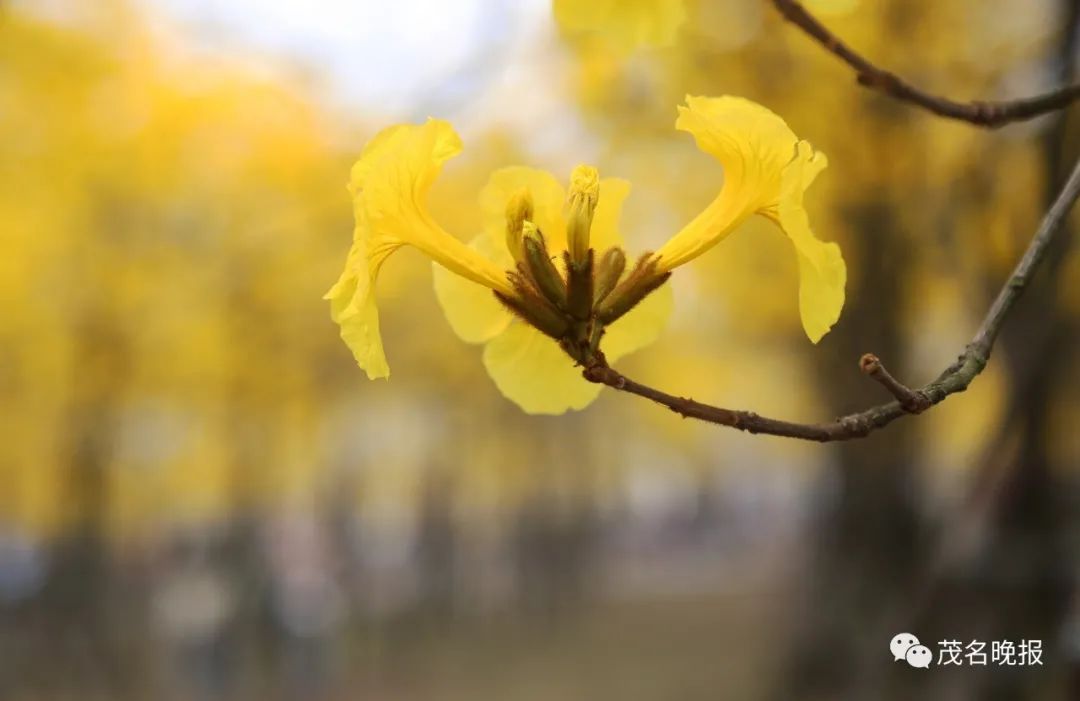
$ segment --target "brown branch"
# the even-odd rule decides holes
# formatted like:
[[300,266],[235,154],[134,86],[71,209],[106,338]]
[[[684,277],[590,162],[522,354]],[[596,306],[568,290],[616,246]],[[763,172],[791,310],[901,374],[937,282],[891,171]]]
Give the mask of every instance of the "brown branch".
[[964,391],[986,366],[995,340],[1010,310],[1026,288],[1069,211],[1080,194],[1080,160],[1048,211],[1018,264],[997,295],[975,335],[958,359],[930,383],[916,390],[908,388],[893,378],[873,355],[863,356],[860,365],[866,373],[889,389],[898,400],[848,415],[827,423],[805,424],[764,417],[750,411],[727,409],[672,395],[631,380],[608,366],[600,353],[592,366],[586,368],[582,374],[588,380],[649,399],[683,416],[749,432],[823,442],[839,441],[863,437],[906,414],[919,413],[941,402],[950,395]]
[[931,406],[929,398],[920,392],[912,390],[893,377],[884,366],[876,355],[867,352],[860,359],[860,368],[866,375],[879,382],[900,404],[907,413],[920,413]]
[[930,94],[893,73],[877,66],[848,46],[817,19],[798,0],[772,0],[778,11],[787,19],[856,71],[858,83],[901,101],[911,103],[940,116],[967,122],[983,127],[994,128],[1013,122],[1026,120],[1066,107],[1080,97],[1080,85],[1070,85],[1039,96],[1007,101],[981,101],[959,102],[946,97]]

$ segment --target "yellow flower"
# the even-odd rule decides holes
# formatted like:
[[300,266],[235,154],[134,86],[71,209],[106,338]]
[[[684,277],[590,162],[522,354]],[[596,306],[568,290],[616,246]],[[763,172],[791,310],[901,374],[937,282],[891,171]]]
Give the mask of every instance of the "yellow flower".
[[514,293],[502,269],[443,230],[432,220],[422,201],[445,161],[461,151],[460,139],[448,122],[431,119],[423,126],[399,125],[384,130],[368,143],[352,170],[349,187],[354,199],[355,226],[353,243],[343,273],[324,298],[330,300],[332,317],[340,326],[342,337],[370,379],[389,377],[389,370],[382,346],[374,289],[379,270],[388,256],[403,245],[412,245],[454,272],[476,283],[507,294]]
[[625,180],[600,177],[593,167],[580,166],[573,172],[568,193],[553,175],[520,165],[495,171],[479,195],[484,230],[467,245],[442,229],[426,210],[424,198],[444,162],[461,151],[461,141],[448,123],[433,119],[422,125],[399,125],[383,131],[370,142],[353,168],[351,182],[356,222],[353,244],[340,279],[326,295],[344,340],[370,378],[389,376],[380,336],[374,290],[379,270],[390,253],[407,244],[433,258],[435,293],[454,332],[466,342],[485,344],[483,364],[501,392],[528,412],[555,414],[589,405],[602,387],[583,379],[581,366],[603,361],[612,362],[654,341],[671,312],[670,271],[707,251],[751,215],[758,213],[778,223],[793,243],[799,260],[801,316],[808,336],[815,342],[834,324],[842,307],[845,270],[837,245],[816,240],[809,228],[802,195],[825,164],[825,157],[797,138],[781,119],[763,107],[739,98],[688,98],[675,126],[694,135],[700,148],[720,159],[726,178],[717,199],[655,253],[646,253],[630,268],[618,229],[621,207],[631,188]]
[[[509,281],[518,263],[507,244],[507,205],[518,218],[515,226],[523,228],[526,197],[531,225],[541,233],[549,251],[563,252],[567,245],[564,189],[551,174],[521,166],[496,171],[479,197],[486,227],[468,246],[439,227],[426,210],[424,196],[446,160],[461,151],[460,140],[448,123],[433,119],[422,125],[399,125],[383,131],[368,144],[353,169],[351,182],[356,222],[353,245],[340,279],[327,294],[333,319],[340,325],[342,337],[370,379],[389,376],[380,336],[374,290],[379,269],[389,254],[406,244],[419,249],[435,261],[435,291],[453,329],[465,341],[486,344],[483,363],[501,391],[528,412],[556,414],[585,407],[597,396],[601,387],[583,379],[580,368],[558,342],[509,311],[492,292],[511,302],[519,297],[522,290]],[[666,285],[608,326],[603,334],[603,350],[609,363],[653,341],[665,324],[673,302]],[[591,223],[590,245],[600,250],[622,244],[617,229],[619,211],[630,187],[624,180],[604,179],[598,183],[598,197]],[[518,257],[524,246],[515,246]]]
[[724,168],[724,183],[718,197],[703,211],[656,252],[658,271],[670,271],[708,251],[752,215],[761,214],[780,226],[793,245],[797,256],[800,279],[799,298],[800,313],[805,333],[816,344],[837,320],[843,305],[846,270],[838,245],[819,241],[811,231],[803,202],[804,192],[828,162],[823,154],[814,151],[808,142],[799,140],[781,118],[762,106],[741,98],[728,96],[713,98],[687,96],[686,107],[680,107],[676,127],[693,135],[699,148],[718,159]]
[[679,27],[685,21],[685,11],[682,0],[554,0],[554,14],[558,23],[570,32],[596,32],[618,47],[624,49],[631,49],[638,46],[663,46],[671,43]]

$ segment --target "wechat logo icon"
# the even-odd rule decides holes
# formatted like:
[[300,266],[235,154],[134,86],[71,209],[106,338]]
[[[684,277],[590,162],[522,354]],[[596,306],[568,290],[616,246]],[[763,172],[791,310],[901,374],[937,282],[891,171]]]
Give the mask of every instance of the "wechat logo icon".
[[905,660],[910,666],[918,668],[928,668],[932,662],[933,654],[927,647],[921,644],[917,637],[909,633],[901,633],[894,636],[890,642],[889,648],[894,657],[894,661]]

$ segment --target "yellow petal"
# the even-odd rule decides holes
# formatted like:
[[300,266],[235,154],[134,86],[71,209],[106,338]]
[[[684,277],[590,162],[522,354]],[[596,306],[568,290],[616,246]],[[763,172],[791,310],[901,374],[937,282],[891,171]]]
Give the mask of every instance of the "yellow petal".
[[607,360],[611,363],[626,355],[653,343],[666,326],[674,307],[674,296],[670,284],[664,284],[649,295],[640,303],[606,329],[601,346]]
[[520,406],[525,412],[533,414],[561,414],[570,409],[579,410],[591,403],[600,392],[601,386],[587,381],[582,376],[582,371],[553,340],[516,319],[504,331],[489,342],[484,350],[483,361],[488,372],[503,395]]
[[821,242],[812,233],[803,204],[803,194],[827,163],[824,154],[814,152],[809,143],[798,139],[782,119],[767,109],[744,99],[733,97],[709,98],[687,97],[687,107],[681,108],[676,127],[692,133],[700,148],[717,158],[724,168],[724,183],[719,195],[702,213],[657,251],[660,270],[670,270],[702,254],[721,240],[750,215],[758,212],[779,224],[794,245],[798,257],[800,280],[800,314],[807,336],[816,343],[837,320],[843,305],[846,269],[837,244]]
[[399,125],[383,131],[370,142],[353,168],[350,189],[354,197],[354,209],[363,211],[368,223],[368,254],[371,258],[379,248],[406,244],[416,247],[444,267],[476,282],[506,293],[512,291],[501,268],[446,232],[433,221],[424,204],[427,193],[445,161],[461,152],[461,141],[449,122],[430,118],[424,125]]
[[563,27],[572,32],[592,31],[600,34],[620,48],[629,49],[639,46],[660,46],[670,44],[674,38],[678,29],[685,19],[683,0],[554,0],[554,11],[556,19]]
[[353,243],[341,276],[324,298],[331,300],[331,316],[341,327],[341,334],[359,364],[371,378],[387,377],[389,373],[381,341],[374,291],[378,274],[388,256],[403,245],[415,246],[447,269],[476,283],[507,293],[512,291],[501,267],[447,233],[434,223],[423,204],[426,194],[445,161],[460,151],[462,143],[451,126],[443,121],[430,119],[423,125],[399,125],[384,130],[368,143],[351,173],[350,190],[353,194],[356,223]]
[[560,251],[565,249],[566,239],[565,232],[566,226],[563,210],[565,199],[565,189],[552,174],[542,170],[523,166],[510,166],[495,171],[481,191],[480,198],[484,229],[500,250],[505,250],[506,207],[508,202],[523,189],[529,190],[533,205],[533,221],[543,234],[550,251]]
[[[454,332],[463,340],[469,343],[481,343],[487,341],[503,331],[513,318],[495,297],[491,290],[450,272],[438,265],[433,265],[434,288],[441,307]],[[513,263],[505,249],[498,250],[493,239],[484,233],[474,239],[469,245],[485,256],[508,269],[513,268]]]
[[379,316],[374,296],[369,294],[365,296],[356,314],[351,315],[339,321],[341,338],[351,351],[358,365],[365,370],[368,379],[388,378],[390,373],[383,349],[379,327]]
[[724,184],[717,198],[699,215],[657,251],[660,269],[668,271],[699,256],[717,244],[757,210],[774,205],[779,197],[783,168],[793,159],[797,138],[781,118],[762,106],[742,98],[730,96],[711,98],[687,96],[687,106],[680,107],[676,127],[693,135],[699,148],[718,159],[724,168]]
[[724,166],[725,179],[752,180],[765,184],[776,179],[784,165],[792,159],[797,138],[781,117],[765,107],[744,98],[733,96],[710,97],[686,96],[686,107],[680,107],[676,127],[693,135],[699,148],[713,156]]
[[613,246],[622,245],[623,241],[619,231],[619,224],[623,203],[629,194],[631,186],[628,181],[618,178],[605,178],[600,181],[599,198],[592,222],[590,237],[591,245],[598,255],[608,248]]
[[768,214],[779,224],[794,246],[798,259],[800,280],[799,289],[799,304],[802,323],[807,336],[816,344],[838,320],[845,299],[846,268],[838,244],[822,242],[815,237],[810,227],[806,210],[803,205],[803,195],[806,188],[827,164],[824,154],[814,153],[809,143],[802,141],[798,145],[798,155],[784,171],[781,195],[775,215]]
[[[380,260],[370,261],[362,244],[365,236],[358,233],[349,254],[345,269],[338,281],[325,296],[331,303],[331,317],[340,327],[340,334],[360,367],[365,370],[369,379],[389,378],[389,369],[383,349],[379,327],[379,316],[372,288],[380,266],[392,249],[383,249]],[[357,225],[358,230],[362,225],[362,220]]]

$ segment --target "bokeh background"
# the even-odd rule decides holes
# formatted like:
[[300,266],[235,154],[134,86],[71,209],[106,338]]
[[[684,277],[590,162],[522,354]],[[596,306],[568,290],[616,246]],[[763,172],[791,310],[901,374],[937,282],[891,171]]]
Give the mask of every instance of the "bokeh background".
[[[833,333],[813,347],[799,330],[795,258],[779,231],[754,221],[674,278],[678,310],[664,338],[619,366],[629,375],[676,393],[799,420],[824,420],[886,399],[855,365],[870,350],[912,385],[930,380],[964,347],[1078,151],[1076,115],[1066,112],[992,132],[938,119],[859,88],[851,73],[757,0],[685,0],[687,19],[670,46],[633,48],[559,27],[548,1],[0,0],[0,699],[135,699],[1070,699],[1080,694],[1080,372],[1080,258],[1070,240],[1057,248],[1007,325],[988,369],[965,394],[859,442],[819,447],[689,422],[636,398],[607,392],[584,413],[530,417],[500,396],[482,369],[479,349],[458,342],[436,306],[428,262],[411,250],[393,257],[379,282],[384,335],[394,377],[370,383],[355,366],[320,297],[337,277],[352,236],[347,170],[367,139],[387,124],[439,116],[453,121],[467,144],[434,188],[431,206],[448,229],[467,239],[479,228],[476,196],[492,169],[522,162],[565,175],[580,161],[635,183],[623,221],[632,251],[655,247],[712,199],[723,175],[672,123],[683,94],[741,94],[771,107],[831,158],[808,198],[817,233],[842,245],[849,266],[848,305]],[[817,0],[824,21],[858,48],[918,83],[960,98],[1030,95],[1074,78],[1080,3],[1069,0]],[[888,655],[889,638],[910,631],[936,650],[938,640],[1043,640],[1043,667],[910,668]]]

